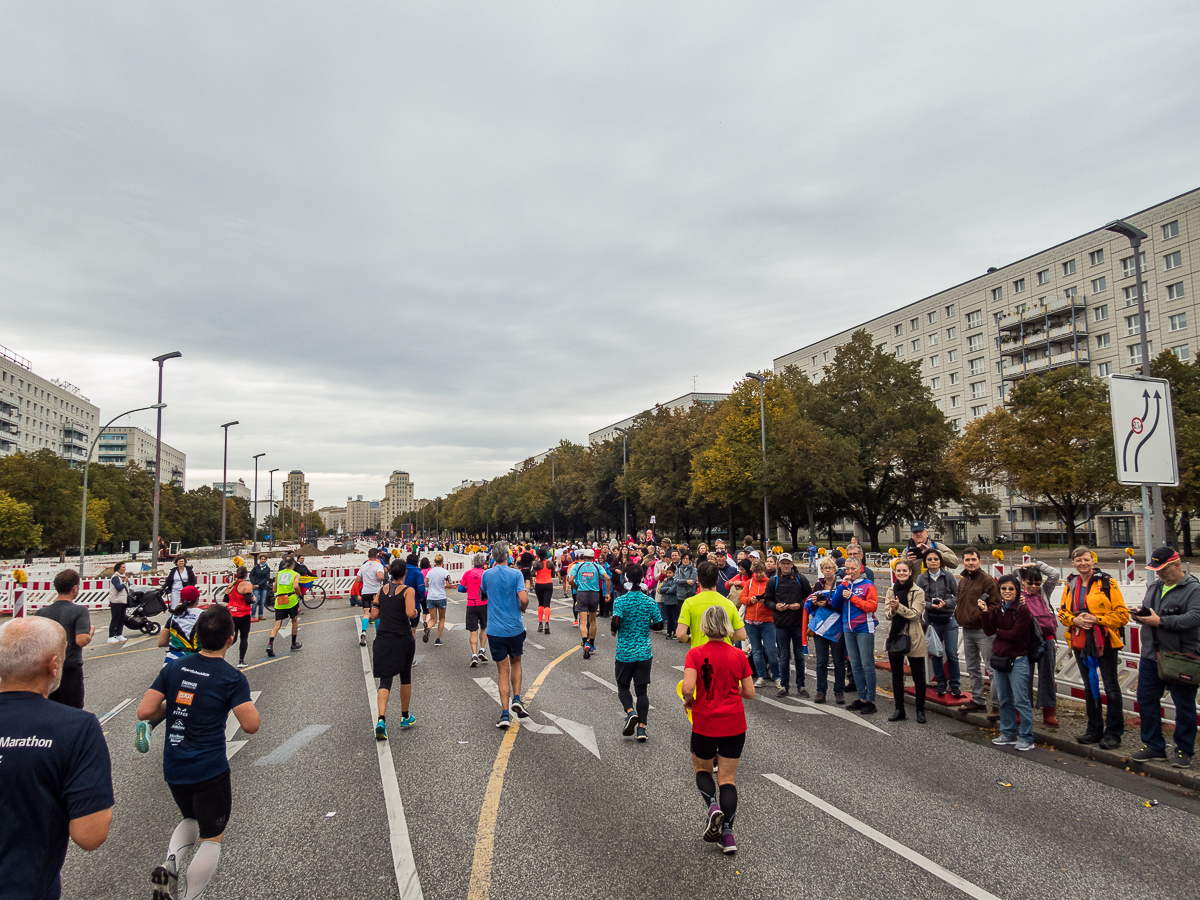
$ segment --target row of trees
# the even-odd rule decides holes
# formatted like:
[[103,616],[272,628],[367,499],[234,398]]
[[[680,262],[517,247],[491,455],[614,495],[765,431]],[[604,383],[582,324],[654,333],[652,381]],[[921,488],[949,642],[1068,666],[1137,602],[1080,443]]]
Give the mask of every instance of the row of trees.
[[[874,346],[870,335],[860,330],[842,347],[817,383],[793,369],[765,374],[766,454],[761,450],[759,384],[750,378],[735,385],[727,401],[680,410],[657,408],[640,415],[628,433],[628,465],[623,465],[620,438],[586,447],[563,440],[549,459],[524,461],[516,473],[436,499],[424,512],[424,525],[471,535],[526,534],[539,538],[621,532],[626,504],[630,531],[643,530],[654,516],[656,532],[687,540],[714,532],[761,534],[762,496],[767,496],[774,530],[782,526],[796,548],[804,537],[830,534],[835,522],[848,516],[862,528],[876,551],[881,531],[916,518],[938,523],[952,506],[971,523],[1006,506],[1033,506],[1040,519],[1061,520],[1071,548],[1089,516],[1121,507],[1136,491],[1117,483],[1106,381],[1069,367],[1016,382],[1003,406],[968,424],[961,434],[934,402],[917,363],[904,362]],[[1191,553],[1189,520],[1200,507],[1200,363],[1184,364],[1167,352],[1153,362],[1154,374],[1172,381],[1182,483],[1163,492],[1169,531]]]
[[[40,550],[56,554],[79,547],[83,473],[47,448],[31,454],[19,453],[0,459],[0,554],[10,557]],[[154,478],[142,468],[97,464],[89,467],[86,549],[113,552],[127,541],[139,541],[143,547],[151,546]],[[163,485],[160,491],[160,534],[166,542],[179,541],[185,546],[207,546],[220,542],[222,493],[206,485],[187,492],[174,485]],[[251,538],[252,522],[250,502],[238,497],[226,499],[226,540],[239,541]],[[279,524],[282,538],[297,533],[300,525],[285,514]],[[321,519],[314,514],[305,518],[306,535],[317,535]]]

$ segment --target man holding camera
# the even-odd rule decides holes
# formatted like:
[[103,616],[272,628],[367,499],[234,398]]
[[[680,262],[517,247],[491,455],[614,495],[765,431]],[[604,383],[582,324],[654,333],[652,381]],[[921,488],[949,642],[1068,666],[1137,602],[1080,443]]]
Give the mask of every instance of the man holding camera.
[[912,535],[905,551],[905,556],[914,567],[913,572],[914,578],[925,572],[924,559],[929,550],[934,549],[939,552],[943,567],[948,571],[955,568],[960,564],[958,558],[948,546],[930,538],[927,526],[922,520],[912,521],[911,528]]

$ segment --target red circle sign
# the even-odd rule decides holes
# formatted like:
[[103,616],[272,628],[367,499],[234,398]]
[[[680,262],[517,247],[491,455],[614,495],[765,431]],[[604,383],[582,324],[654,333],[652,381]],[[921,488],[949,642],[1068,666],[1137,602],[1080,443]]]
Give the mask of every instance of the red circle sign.
[[1135,417],[1132,421],[1131,425],[1132,431],[1136,434],[1140,434],[1144,427],[1143,419]]

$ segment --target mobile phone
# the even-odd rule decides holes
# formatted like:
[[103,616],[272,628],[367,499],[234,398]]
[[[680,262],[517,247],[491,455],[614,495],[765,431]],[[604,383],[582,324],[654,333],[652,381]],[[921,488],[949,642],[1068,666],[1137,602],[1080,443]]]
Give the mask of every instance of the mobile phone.
[[1134,611],[1132,615],[1136,617],[1145,617],[1153,614],[1153,611],[1144,606]]

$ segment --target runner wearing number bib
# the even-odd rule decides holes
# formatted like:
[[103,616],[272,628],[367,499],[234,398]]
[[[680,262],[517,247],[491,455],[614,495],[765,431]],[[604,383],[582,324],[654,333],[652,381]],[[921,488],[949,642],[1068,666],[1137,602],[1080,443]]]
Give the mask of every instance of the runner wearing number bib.
[[281,622],[291,618],[291,651],[301,650],[302,644],[297,640],[298,630],[299,601],[296,591],[300,576],[293,567],[295,563],[290,560],[284,560],[277,575],[276,582],[275,621],[271,631],[267,651],[268,658],[276,655],[273,647],[274,641],[280,630]]

